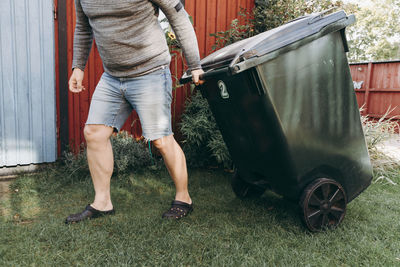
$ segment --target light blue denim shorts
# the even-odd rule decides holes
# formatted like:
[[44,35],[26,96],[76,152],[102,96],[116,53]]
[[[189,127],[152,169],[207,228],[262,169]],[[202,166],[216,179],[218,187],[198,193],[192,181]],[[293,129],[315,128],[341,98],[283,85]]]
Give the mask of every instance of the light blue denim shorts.
[[170,69],[167,66],[160,69],[145,75],[133,78],[118,78],[104,72],[98,84],[92,97],[88,118],[86,124],[99,124],[112,127],[117,131],[119,131],[134,108],[139,116],[142,128],[142,135],[148,140],[155,140],[172,134],[171,119],[172,85]]

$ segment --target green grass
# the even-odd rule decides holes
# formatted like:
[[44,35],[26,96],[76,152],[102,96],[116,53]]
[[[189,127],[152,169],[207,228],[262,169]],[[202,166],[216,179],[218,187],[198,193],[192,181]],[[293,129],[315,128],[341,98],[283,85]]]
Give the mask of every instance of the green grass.
[[[49,169],[34,175],[21,176],[12,184],[9,198],[0,202],[0,266],[71,266],[129,266],[134,265],[157,266],[389,266],[400,266],[400,205],[400,187],[384,183],[374,183],[356,199],[349,204],[345,220],[338,229],[316,234],[308,233],[301,223],[297,207],[274,193],[267,191],[261,199],[243,201],[236,198],[230,187],[230,174],[219,170],[190,170],[190,187],[196,210],[188,217],[178,222],[162,220],[161,215],[169,206],[174,194],[172,182],[165,170],[114,177],[112,184],[112,197],[117,212],[115,216],[98,219],[68,226],[63,223],[68,214],[79,211],[92,200],[93,190],[89,178],[79,181],[63,181],[59,171]],[[400,168],[391,171],[391,180],[400,184]]]

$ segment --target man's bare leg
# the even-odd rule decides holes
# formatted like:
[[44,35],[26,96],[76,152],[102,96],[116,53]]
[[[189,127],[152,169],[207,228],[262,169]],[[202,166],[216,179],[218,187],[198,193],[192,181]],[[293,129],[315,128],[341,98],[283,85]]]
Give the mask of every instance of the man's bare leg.
[[95,197],[94,202],[90,205],[94,208],[101,211],[113,210],[110,193],[110,182],[113,171],[114,162],[112,148],[110,138],[113,132],[113,128],[105,125],[86,125],[84,129],[84,134],[87,144],[87,158],[95,192]]
[[181,201],[190,204],[192,203],[188,190],[188,177],[185,156],[181,148],[174,138],[173,135],[169,135],[160,139],[154,140],[153,143],[159,150],[164,160],[166,166],[175,184],[176,189],[176,193],[175,200]]

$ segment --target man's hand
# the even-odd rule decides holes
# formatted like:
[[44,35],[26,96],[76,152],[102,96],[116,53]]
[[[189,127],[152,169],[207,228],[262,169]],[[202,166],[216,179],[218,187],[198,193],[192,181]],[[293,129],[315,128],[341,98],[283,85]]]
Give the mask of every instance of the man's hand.
[[203,84],[204,82],[204,80],[200,80],[200,77],[199,76],[205,72],[201,69],[196,69],[198,70],[193,70],[191,71],[192,77],[193,82],[197,85]]
[[84,71],[78,68],[74,68],[74,69],[69,81],[69,90],[73,93],[79,93],[83,90],[85,90],[86,89],[82,86],[82,82],[84,77]]

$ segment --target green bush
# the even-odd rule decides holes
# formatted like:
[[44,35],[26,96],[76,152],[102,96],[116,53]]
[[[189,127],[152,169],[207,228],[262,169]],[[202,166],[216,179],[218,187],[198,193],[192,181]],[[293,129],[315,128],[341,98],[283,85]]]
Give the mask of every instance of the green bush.
[[376,151],[377,145],[388,139],[396,133],[396,129],[400,129],[397,121],[387,117],[388,113],[384,114],[379,120],[373,120],[367,116],[361,116],[363,127],[364,133],[369,152],[372,154]]
[[[372,160],[383,157],[381,156],[378,150],[378,145],[384,141],[392,137],[397,133],[399,129],[399,125],[397,119],[399,118],[390,116],[390,113],[394,110],[389,107],[385,114],[379,119],[373,119],[366,115],[361,117],[362,124],[367,146]],[[361,108],[359,113],[361,113],[363,108]]]
[[184,113],[182,116],[182,121],[180,125],[180,129],[185,139],[183,142],[183,147],[187,160],[188,165],[194,167],[202,167],[220,164],[227,168],[231,167],[231,161],[230,156],[214,118],[206,100],[201,96],[200,92],[196,92],[191,98],[187,100]]
[[[122,131],[111,137],[114,159],[114,174],[123,174],[135,171],[141,171],[143,170],[160,166],[160,162],[152,157],[146,142],[142,139],[135,139],[130,134],[125,131]],[[70,179],[82,179],[90,175],[87,160],[86,149],[83,145],[79,153],[68,152],[64,153],[64,160],[63,160],[65,171]]]
[[125,173],[129,172],[133,170],[137,171],[145,169],[153,165],[153,160],[149,150],[148,143],[142,139],[134,139],[127,131],[123,131],[111,137],[111,141],[113,149],[114,159],[114,173]]
[[82,145],[80,151],[79,149],[79,153],[75,153],[72,151],[67,151],[63,153],[62,163],[63,165],[62,171],[65,171],[62,173],[65,173],[66,177],[64,177],[65,182],[66,181],[75,180],[79,180],[87,178],[90,174],[88,165],[87,160],[86,152],[86,148]]
[[215,49],[220,48],[246,38],[251,37],[260,33],[270,30],[290,21],[304,15],[323,11],[335,8],[342,8],[345,4],[340,0],[335,1],[327,0],[318,1],[314,0],[255,0],[256,7],[250,12],[244,9],[239,12],[239,19],[234,19],[231,23],[230,28],[226,31],[221,31],[210,35],[216,37],[216,44],[212,47]]
[[375,182],[386,183],[386,184],[397,185],[398,175],[398,172],[400,164],[396,158],[392,158],[384,153],[381,146],[383,142],[398,135],[399,125],[396,117],[391,117],[390,114],[394,109],[389,108],[385,114],[379,119],[373,119],[366,115],[361,117],[365,138],[374,172]]

